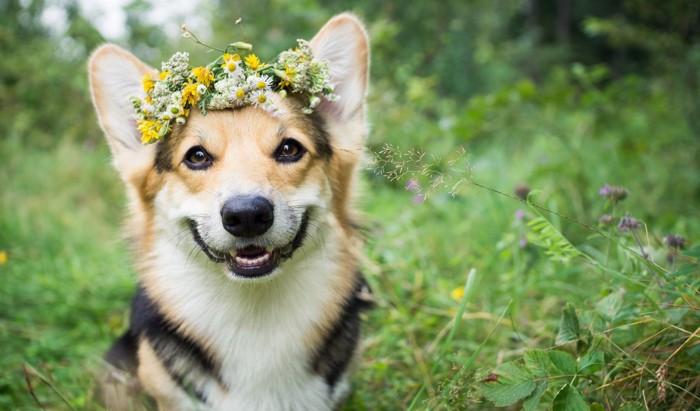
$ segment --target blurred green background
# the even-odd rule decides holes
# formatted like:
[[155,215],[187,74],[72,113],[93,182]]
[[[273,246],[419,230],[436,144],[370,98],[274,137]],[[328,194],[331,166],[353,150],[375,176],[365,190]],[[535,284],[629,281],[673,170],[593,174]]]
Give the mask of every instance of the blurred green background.
[[[586,251],[599,246],[591,229],[608,209],[597,191],[607,183],[626,187],[631,195],[614,213],[630,213],[645,224],[644,243],[663,262],[663,236],[674,232],[695,243],[700,229],[700,1],[602,0],[478,0],[441,2],[277,0],[171,2],[139,0],[103,3],[71,0],[0,0],[0,163],[0,353],[0,409],[92,409],[90,373],[110,341],[124,329],[135,281],[127,247],[118,235],[125,199],[89,99],[86,62],[91,50],[105,41],[120,44],[156,68],[177,49],[192,52],[192,61],[210,62],[207,51],[178,35],[182,23],[206,42],[217,47],[245,38],[265,60],[294,44],[296,38],[311,38],[329,17],[341,11],[352,10],[365,21],[372,43],[371,91],[368,113],[372,128],[361,208],[367,213],[368,251],[367,273],[381,303],[368,319],[368,355],[348,409],[438,409],[491,408],[472,387],[480,372],[531,347],[552,347],[562,303],[574,301],[582,307],[619,286],[581,266],[552,264],[531,245],[516,211],[532,213],[513,197],[516,185],[533,189],[533,201],[571,219],[546,214],[573,244]],[[444,354],[434,356],[461,299],[459,292],[471,267],[477,269],[477,291],[467,306],[469,325],[452,336]],[[489,339],[468,374],[473,381],[455,381],[454,369]],[[437,395],[447,380],[457,388],[446,396]],[[507,306],[510,320],[495,321]]]

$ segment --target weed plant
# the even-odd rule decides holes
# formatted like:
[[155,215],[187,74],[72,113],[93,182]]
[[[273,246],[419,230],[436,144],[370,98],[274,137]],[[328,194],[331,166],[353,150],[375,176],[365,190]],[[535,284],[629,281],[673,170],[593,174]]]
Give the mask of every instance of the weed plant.
[[[367,257],[364,267],[378,304],[366,317],[364,362],[357,375],[346,410],[445,410],[509,408],[572,410],[698,409],[700,346],[698,216],[698,141],[659,83],[645,83],[632,76],[604,86],[600,67],[561,69],[542,87],[524,80],[490,94],[477,96],[463,103],[437,98],[430,79],[413,78],[405,92],[379,85],[369,104],[373,128],[361,203],[366,215]],[[125,328],[136,279],[119,232],[124,200],[117,174],[109,167],[109,152],[103,143],[63,141],[50,150],[27,146],[17,135],[0,144],[0,176],[5,184],[0,201],[0,342],[0,409],[94,409],[92,375],[104,351]]]
[[[404,181],[414,207],[429,208],[430,223],[420,224],[425,213],[404,213],[402,237],[394,246],[399,249],[409,247],[403,241],[415,240],[411,254],[387,261],[386,254],[379,255],[376,280],[389,299],[384,309],[391,311],[388,334],[405,336],[405,340],[383,339],[406,349],[404,362],[418,367],[404,370],[409,377],[405,382],[404,407],[408,409],[468,409],[516,406],[526,410],[600,410],[693,409],[699,404],[700,362],[699,262],[700,246],[685,250],[687,240],[677,235],[658,236],[651,228],[621,210],[629,192],[626,188],[606,184],[598,192],[600,219],[594,223],[581,221],[556,211],[556,202],[549,208],[538,205],[528,187],[519,184],[510,195],[476,182],[466,170],[470,170],[463,149],[448,159],[427,159],[425,154],[412,149],[405,152],[387,144],[375,153],[370,169],[391,181]],[[460,233],[454,218],[443,218],[447,204],[464,204],[463,191],[474,188],[483,195],[519,203],[510,227],[488,254],[472,264],[465,286],[450,291],[441,272],[467,272],[468,242],[451,244],[459,236],[480,235],[481,226],[466,227]],[[576,246],[562,234],[562,224],[574,225],[589,235]],[[476,359],[498,345],[493,367],[480,366]],[[373,372],[393,374],[398,364],[373,363]],[[386,269],[414,277],[397,285],[391,281]],[[467,341],[455,340],[455,329],[470,323],[479,331],[463,330]],[[504,272],[496,282],[481,276],[499,266]],[[440,255],[416,252],[424,248],[446,252]],[[480,300],[476,291],[483,289],[490,301]],[[424,241],[439,241],[446,236],[442,245],[420,244]],[[489,206],[478,208],[487,220]],[[478,307],[499,307],[500,313],[492,308],[483,313]],[[502,327],[511,331],[493,336]],[[440,327],[435,321],[441,315],[444,320]],[[488,320],[488,325],[478,324],[476,320]],[[381,405],[391,410],[391,401]],[[454,302],[446,303],[448,294]]]

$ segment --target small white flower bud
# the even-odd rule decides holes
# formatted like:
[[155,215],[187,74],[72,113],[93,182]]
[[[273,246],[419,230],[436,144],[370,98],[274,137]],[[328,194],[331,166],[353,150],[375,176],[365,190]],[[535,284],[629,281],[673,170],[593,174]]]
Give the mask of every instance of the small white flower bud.
[[310,100],[309,105],[310,108],[314,108],[318,106],[319,103],[320,105],[321,99],[317,96],[312,96]]
[[243,42],[237,42],[229,44],[232,47],[241,50],[251,51],[253,48],[253,46],[251,44]]

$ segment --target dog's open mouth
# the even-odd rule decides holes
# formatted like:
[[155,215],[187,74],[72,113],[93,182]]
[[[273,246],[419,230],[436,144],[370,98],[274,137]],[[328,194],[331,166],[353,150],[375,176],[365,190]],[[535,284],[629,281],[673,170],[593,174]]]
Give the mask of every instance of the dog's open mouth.
[[309,216],[307,211],[303,216],[301,224],[293,240],[288,244],[279,248],[268,248],[254,245],[225,252],[211,248],[203,239],[198,230],[197,223],[193,220],[188,220],[188,224],[191,232],[196,243],[210,260],[217,263],[225,263],[229,271],[239,277],[248,278],[256,278],[265,276],[270,274],[278,267],[280,263],[292,256],[295,250],[301,246],[306,236]]
[[259,247],[252,246],[230,253],[225,257],[226,263],[229,270],[240,276],[251,277],[256,277],[268,274],[278,266],[280,261],[280,253],[277,249],[270,250]]

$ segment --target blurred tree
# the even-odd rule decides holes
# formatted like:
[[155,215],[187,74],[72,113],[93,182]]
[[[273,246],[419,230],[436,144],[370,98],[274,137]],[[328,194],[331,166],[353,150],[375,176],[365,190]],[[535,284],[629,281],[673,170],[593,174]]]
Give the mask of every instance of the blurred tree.
[[174,40],[168,39],[160,27],[147,21],[146,17],[153,7],[147,0],[133,0],[125,6],[126,18],[126,22],[128,33],[128,48],[139,57],[152,64],[156,62],[164,59],[171,54],[168,50],[164,50],[166,44],[172,44]]
[[100,136],[92,122],[86,120],[86,114],[91,112],[85,79],[86,73],[84,62],[89,51],[102,41],[101,35],[81,16],[75,0],[64,2],[67,26],[64,34],[56,27],[47,27],[41,18],[49,4],[43,1],[0,0],[0,47],[3,51],[3,63],[0,67],[0,109],[3,113],[3,125],[5,138],[15,139],[43,147],[50,147],[61,139],[83,140]]
[[647,0],[625,0],[617,13],[604,16],[587,16],[583,21],[582,27],[591,38],[603,40],[613,51],[615,58],[613,67],[622,66],[625,70],[661,80],[684,112],[689,123],[695,133],[700,135],[700,117],[697,111],[700,104],[700,2],[693,0],[674,0],[660,3]]
[[392,0],[359,0],[345,1],[333,0],[329,2],[335,10],[350,9],[367,18],[372,32],[374,60],[382,62],[373,67],[373,73],[380,78],[391,79],[399,89],[407,89],[411,76],[432,77],[436,79],[435,87],[438,94],[464,99],[473,94],[495,89],[498,85],[516,78],[516,72],[501,60],[502,51],[496,46],[506,40],[508,21],[520,10],[520,3],[507,1],[467,1],[451,0],[440,2],[414,2],[408,7],[404,2]]
[[[295,45],[297,38],[310,39],[331,14],[326,8],[322,8],[317,0],[242,0],[236,2],[218,1],[202,5],[211,14],[211,27],[214,37],[215,45],[220,46],[236,41],[244,40],[253,44],[255,48],[255,52],[265,59],[273,58],[280,51]],[[240,24],[236,24],[237,19],[241,19]]]

